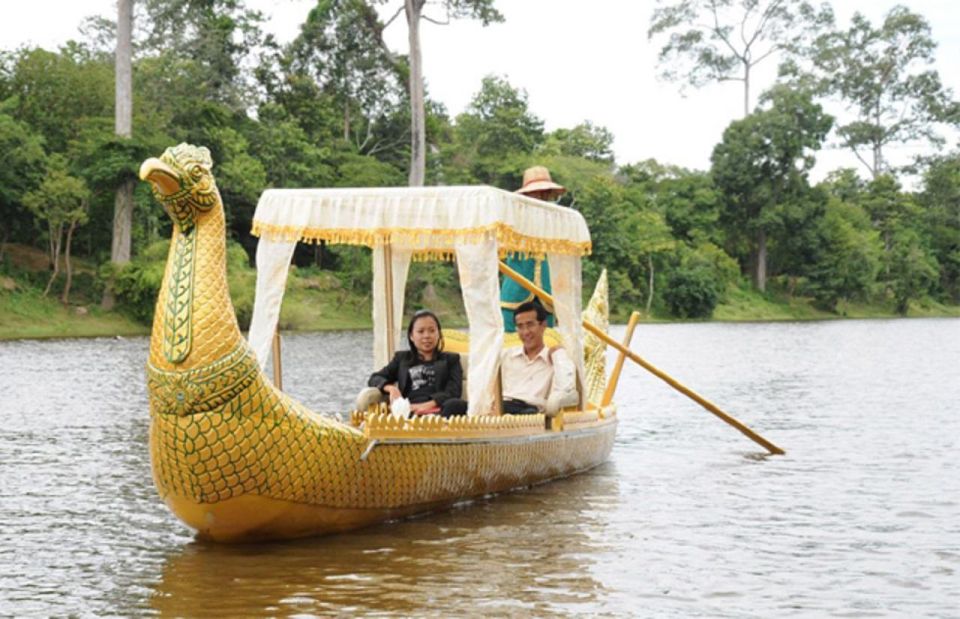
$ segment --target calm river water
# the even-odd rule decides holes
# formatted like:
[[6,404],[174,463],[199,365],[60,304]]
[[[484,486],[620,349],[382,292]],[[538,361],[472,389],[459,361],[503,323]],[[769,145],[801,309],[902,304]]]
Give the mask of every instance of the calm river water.
[[[146,339],[0,342],[0,616],[210,616],[453,615],[723,617],[960,617],[960,319],[770,324],[641,325],[632,348],[787,450],[786,457],[764,457],[753,443],[640,369],[627,366],[619,393],[621,424],[610,462],[578,477],[484,500],[448,511],[343,535],[288,543],[233,547],[198,543],[159,501],[152,486],[147,448],[147,405],[144,382]],[[319,411],[345,411],[370,368],[370,333],[349,332],[286,337],[286,389]]]

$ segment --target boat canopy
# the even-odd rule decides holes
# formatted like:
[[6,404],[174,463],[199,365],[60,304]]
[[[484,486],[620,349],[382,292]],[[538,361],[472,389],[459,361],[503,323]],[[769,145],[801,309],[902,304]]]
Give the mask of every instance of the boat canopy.
[[253,234],[260,237],[257,252],[257,285],[249,341],[262,367],[266,367],[286,285],[289,266],[297,241],[364,245],[373,249],[373,285],[374,367],[383,367],[403,340],[404,291],[411,259],[456,259],[464,303],[470,325],[470,361],[468,371],[468,395],[471,416],[495,411],[496,379],[503,340],[503,322],[499,302],[499,259],[513,253],[547,257],[552,274],[555,311],[564,343],[582,378],[581,285],[581,257],[591,252],[590,234],[582,215],[575,210],[486,186],[454,186],[450,187],[301,189],[269,189],[262,194],[254,216]]

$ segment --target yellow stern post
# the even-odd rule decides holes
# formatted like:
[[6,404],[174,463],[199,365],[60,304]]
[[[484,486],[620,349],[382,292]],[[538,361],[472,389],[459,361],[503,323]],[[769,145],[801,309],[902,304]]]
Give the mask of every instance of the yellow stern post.
[[[626,356],[623,351],[619,351],[619,354],[607,383],[606,389],[601,402],[601,406],[607,406],[612,402],[619,380]],[[625,335],[622,344],[624,348],[629,348],[635,328],[639,321],[640,315],[639,311],[633,311],[628,322]]]

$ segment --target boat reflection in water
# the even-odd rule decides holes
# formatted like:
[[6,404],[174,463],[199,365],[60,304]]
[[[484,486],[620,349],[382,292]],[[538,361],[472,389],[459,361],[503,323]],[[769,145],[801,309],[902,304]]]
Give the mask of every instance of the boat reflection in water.
[[609,463],[580,476],[470,504],[469,508],[364,529],[353,533],[293,542],[234,546],[196,542],[187,545],[168,557],[159,582],[150,599],[150,606],[164,616],[229,616],[298,613],[326,614],[376,612],[407,614],[483,614],[572,612],[579,608],[596,612],[611,595],[592,569],[604,558],[615,538],[598,515],[613,510],[620,501],[616,469]]

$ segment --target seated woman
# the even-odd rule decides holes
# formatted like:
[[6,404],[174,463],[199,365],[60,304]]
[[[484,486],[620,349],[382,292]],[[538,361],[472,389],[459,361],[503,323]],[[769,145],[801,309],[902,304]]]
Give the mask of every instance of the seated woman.
[[415,312],[408,327],[407,336],[410,351],[398,351],[388,365],[371,375],[367,385],[381,389],[382,393],[389,395],[391,403],[400,398],[407,398],[410,402],[411,413],[419,415],[438,413],[445,417],[466,414],[468,404],[461,398],[462,380],[462,371],[459,354],[443,352],[443,337],[440,323],[436,315],[427,309]]

